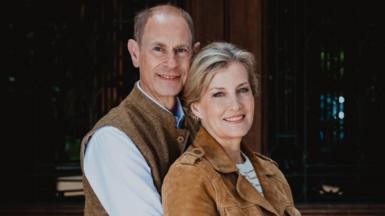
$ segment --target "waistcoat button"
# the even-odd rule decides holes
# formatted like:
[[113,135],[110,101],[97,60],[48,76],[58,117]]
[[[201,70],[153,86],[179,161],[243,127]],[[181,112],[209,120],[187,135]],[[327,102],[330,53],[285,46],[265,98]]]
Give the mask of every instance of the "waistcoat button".
[[182,136],[178,136],[177,138],[177,142],[182,143],[184,142],[185,138]]

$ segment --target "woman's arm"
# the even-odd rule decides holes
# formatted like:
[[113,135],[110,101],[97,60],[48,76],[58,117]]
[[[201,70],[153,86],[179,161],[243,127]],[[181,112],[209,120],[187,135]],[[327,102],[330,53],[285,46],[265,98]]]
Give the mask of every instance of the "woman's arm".
[[162,198],[164,213],[165,216],[172,216],[176,215],[181,216],[194,216],[198,215],[202,216],[207,215],[218,215],[215,200],[215,191],[208,176],[198,167],[193,165],[173,164],[165,178],[162,188]]

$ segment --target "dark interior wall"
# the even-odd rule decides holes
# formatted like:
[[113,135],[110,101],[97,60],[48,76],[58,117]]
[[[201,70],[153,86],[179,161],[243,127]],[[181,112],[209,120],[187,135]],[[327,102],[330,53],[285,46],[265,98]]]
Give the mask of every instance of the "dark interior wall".
[[[256,73],[258,78],[260,92],[263,88],[262,85],[264,61],[262,53],[264,52],[263,33],[264,35],[263,22],[263,1],[259,0],[253,0],[249,1],[243,0],[239,1],[233,0],[213,0],[211,1],[199,0],[186,1],[186,9],[192,15],[196,28],[196,38],[201,42],[202,46],[214,41],[224,41],[232,43],[253,53],[257,63]],[[264,146],[263,142],[264,138],[263,131],[263,117],[262,110],[263,102],[263,98],[262,94],[256,99],[254,123],[250,131],[244,140],[248,144],[257,151],[264,152]]]
[[[85,65],[78,64],[81,62],[89,62],[90,58],[83,44],[85,39],[81,28],[79,12],[80,2],[22,1],[4,3],[2,16],[4,16],[2,30],[3,37],[2,44],[6,56],[3,60],[1,78],[2,82],[1,91],[5,99],[2,106],[6,114],[4,120],[5,131],[3,138],[1,164],[3,168],[1,184],[5,186],[0,201],[26,201],[47,199],[54,188],[53,174],[55,170],[54,163],[59,158],[66,157],[66,152],[61,147],[64,143],[67,135],[76,134],[77,128],[85,127],[87,112],[82,100],[81,95],[75,96],[73,91],[80,81],[89,80],[90,76]],[[83,82],[84,90],[92,90],[88,82]]]
[[291,2],[268,1],[268,54],[267,86],[268,84],[269,154],[282,166],[293,188],[297,201],[310,203],[319,202],[352,202],[385,202],[384,174],[377,171],[382,169],[381,154],[382,136],[380,130],[385,119],[384,110],[385,103],[383,82],[385,77],[381,71],[384,46],[382,29],[384,24],[380,5],[343,1],[305,1],[299,0]]
[[132,34],[133,18],[136,12],[148,6],[158,4],[167,1],[122,1],[118,0],[106,1],[97,0],[93,1],[51,1],[45,0],[27,1],[5,1],[1,7],[2,25],[2,35],[1,46],[5,54],[1,62],[1,93],[3,97],[2,109],[5,115],[3,123],[5,129],[3,133],[2,155],[0,162],[2,169],[0,184],[5,186],[0,197],[0,202],[28,202],[57,201],[63,198],[56,192],[55,177],[80,173],[79,162],[79,147],[80,139],[99,117],[107,112],[111,107],[116,105],[128,94],[138,77],[137,69],[132,68],[126,46],[127,40]]

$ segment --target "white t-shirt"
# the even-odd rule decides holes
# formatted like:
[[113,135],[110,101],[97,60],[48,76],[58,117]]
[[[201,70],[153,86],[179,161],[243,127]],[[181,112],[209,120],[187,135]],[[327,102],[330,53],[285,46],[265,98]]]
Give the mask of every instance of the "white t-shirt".
[[236,166],[238,169],[241,175],[245,177],[262,195],[263,197],[263,190],[257,175],[256,174],[255,170],[249,158],[242,152],[241,153],[244,158],[245,158],[245,162],[241,164],[236,164]]

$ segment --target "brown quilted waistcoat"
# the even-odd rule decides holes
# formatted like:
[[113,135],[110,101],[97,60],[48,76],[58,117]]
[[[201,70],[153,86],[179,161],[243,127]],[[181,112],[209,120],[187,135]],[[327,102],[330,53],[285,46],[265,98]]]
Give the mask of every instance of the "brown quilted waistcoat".
[[[117,128],[124,132],[133,142],[142,154],[149,165],[154,183],[159,192],[161,191],[161,185],[170,165],[179,157],[186,147],[189,140],[189,133],[187,129],[180,129],[176,128],[176,119],[174,115],[161,108],[146,96],[135,86],[131,93],[116,107],[112,109],[109,113],[99,120],[91,131],[83,138],[81,146],[81,162],[83,171],[83,163],[84,151],[87,143],[96,130],[104,126],[112,126]],[[85,204],[84,215],[106,215],[107,214],[91,187],[86,177],[83,174],[83,184],[85,196]]]
[[263,189],[264,196],[261,195],[250,183],[246,178],[239,174],[238,170],[219,143],[202,127],[196,136],[193,144],[187,150],[171,167],[164,181],[162,189],[162,198],[165,216],[183,215],[184,216],[207,215],[217,215],[236,216],[245,215],[254,216],[271,215],[278,216],[285,215],[298,216],[302,214],[295,208],[290,188],[287,181],[275,162],[271,159],[257,153],[252,152],[247,146],[242,145],[242,150],[249,158],[254,167]]

